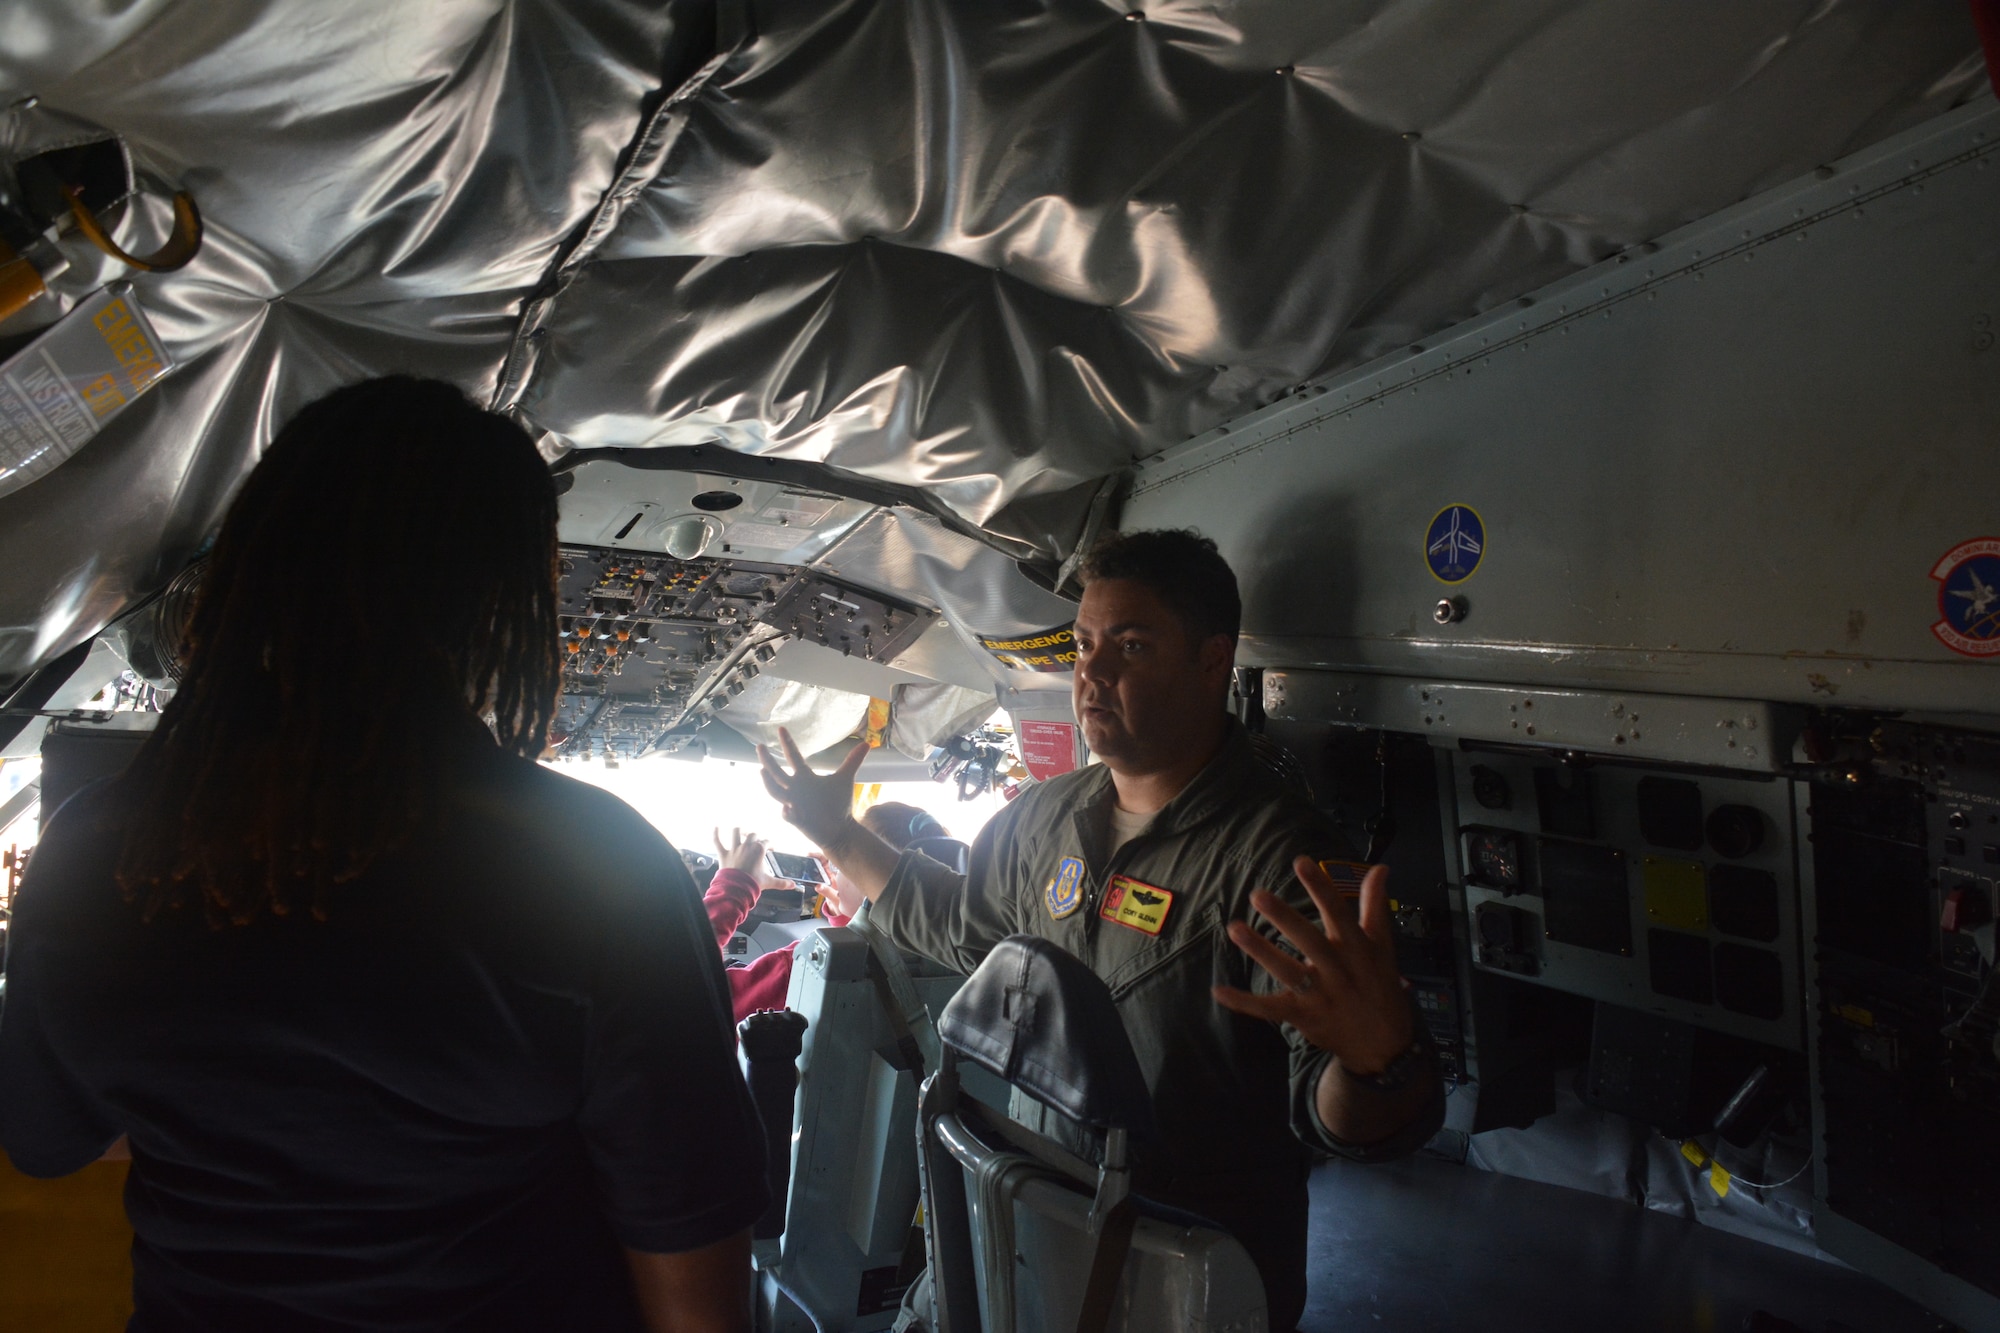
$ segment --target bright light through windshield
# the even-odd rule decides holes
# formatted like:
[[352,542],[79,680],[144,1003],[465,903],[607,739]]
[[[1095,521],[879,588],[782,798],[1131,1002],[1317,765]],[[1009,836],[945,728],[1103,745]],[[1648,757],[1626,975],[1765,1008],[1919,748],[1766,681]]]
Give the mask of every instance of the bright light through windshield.
[[[665,835],[677,848],[713,854],[712,829],[739,827],[766,835],[775,851],[805,852],[812,848],[809,841],[783,821],[777,805],[764,790],[757,765],[711,759],[694,763],[659,757],[608,769],[602,763],[570,762],[550,765],[555,771],[595,785],[623,799]],[[932,814],[952,836],[968,842],[1006,802],[991,791],[970,801],[959,802],[954,784],[916,781],[861,785],[858,795],[862,806],[880,801],[902,801]]]
[[28,788],[40,777],[41,760],[37,757],[0,760],[0,933],[5,930],[13,892],[39,835],[39,801]]

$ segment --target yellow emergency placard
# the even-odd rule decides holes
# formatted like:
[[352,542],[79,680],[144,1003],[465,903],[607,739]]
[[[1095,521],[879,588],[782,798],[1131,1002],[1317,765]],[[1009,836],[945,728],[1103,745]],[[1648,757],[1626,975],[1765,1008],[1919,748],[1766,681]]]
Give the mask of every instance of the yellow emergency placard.
[[116,414],[165,375],[174,364],[144,316],[129,283],[114,283],[84,300],[68,314],[0,364],[0,496],[19,489],[60,465],[96,435]]

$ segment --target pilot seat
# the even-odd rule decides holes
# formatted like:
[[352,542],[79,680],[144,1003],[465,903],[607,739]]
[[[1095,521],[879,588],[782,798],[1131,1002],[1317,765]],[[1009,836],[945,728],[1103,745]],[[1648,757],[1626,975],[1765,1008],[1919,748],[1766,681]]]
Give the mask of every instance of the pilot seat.
[[[797,945],[786,1010],[753,1015],[744,1023],[742,1047],[748,1078],[769,1135],[773,1208],[755,1229],[756,1323],[759,1333],[878,1333],[894,1324],[904,1291],[924,1266],[924,1246],[917,1225],[919,1199],[916,1118],[920,1082],[938,1063],[933,1019],[966,979],[899,952],[870,925],[866,908],[846,927],[810,926]],[[1004,1106],[1008,1089],[982,1070],[972,1070],[986,1085],[969,1089]]]
[[[1131,1193],[1131,1150],[1155,1135],[1152,1099],[1108,987],[1081,962],[1047,941],[1021,934],[1001,942],[945,1006],[938,1020],[939,1062],[919,1102],[921,1184],[934,1310],[926,1312],[936,1333],[1264,1333],[1267,1316],[1262,1280],[1242,1244],[1210,1223]],[[1086,1157],[965,1095],[966,1076],[992,1075],[1078,1126]]]

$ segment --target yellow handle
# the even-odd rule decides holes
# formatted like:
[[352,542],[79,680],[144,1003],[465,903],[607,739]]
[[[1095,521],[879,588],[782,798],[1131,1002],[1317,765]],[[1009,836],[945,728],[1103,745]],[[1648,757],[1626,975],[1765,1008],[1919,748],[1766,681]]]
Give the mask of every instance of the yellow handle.
[[41,275],[34,265],[24,257],[20,256],[4,241],[0,241],[0,321],[4,321],[25,307],[43,293],[45,286]]
[[69,203],[73,218],[86,238],[104,253],[138,269],[155,272],[172,271],[187,264],[200,249],[203,237],[202,222],[191,195],[183,191],[176,193],[173,200],[174,226],[166,243],[152,255],[141,258],[129,254],[115,243],[88,207],[82,203],[79,189],[65,185],[62,192]]

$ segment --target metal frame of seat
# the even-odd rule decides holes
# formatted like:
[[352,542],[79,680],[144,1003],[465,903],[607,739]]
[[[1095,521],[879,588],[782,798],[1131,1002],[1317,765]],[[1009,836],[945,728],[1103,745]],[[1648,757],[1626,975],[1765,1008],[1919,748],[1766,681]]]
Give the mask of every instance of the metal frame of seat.
[[1262,1279],[1235,1237],[1195,1219],[1132,1196],[1128,1126],[1109,1123],[1091,1134],[1095,1160],[1086,1160],[1054,1140],[989,1111],[990,1099],[964,1096],[965,1076],[993,1076],[978,1054],[956,1046],[945,1029],[937,1070],[925,1082],[918,1112],[925,1233],[935,1301],[935,1333],[1149,1333],[1167,1328],[1192,1333],[1265,1333],[1268,1320]]
[[[865,912],[847,927],[820,927],[798,943],[786,1005],[806,1024],[798,1039],[796,1091],[773,1144],[789,1159],[771,1173],[784,1197],[753,1246],[757,1275],[756,1309],[760,1333],[875,1333],[895,1321],[899,1278],[919,1203],[916,1118],[920,1079],[938,1063],[932,1020],[966,978],[901,955],[868,925]],[[975,1093],[1004,1106],[1007,1090],[999,1080],[975,1070]]]

